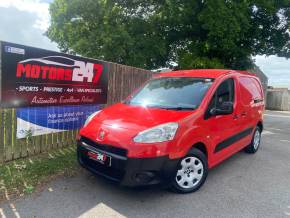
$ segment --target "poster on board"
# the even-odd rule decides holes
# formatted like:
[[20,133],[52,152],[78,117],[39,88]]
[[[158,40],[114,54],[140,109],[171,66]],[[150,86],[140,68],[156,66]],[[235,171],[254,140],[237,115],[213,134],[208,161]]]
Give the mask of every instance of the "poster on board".
[[16,110],[17,120],[17,133],[16,135],[18,139],[54,133],[71,130],[78,129],[83,126],[88,116],[97,111],[101,109],[104,105],[75,105],[73,106],[57,106],[41,107],[19,108]]
[[33,107],[41,106],[99,104],[106,104],[107,100],[108,78],[108,63],[103,61],[60,53],[32,47],[5,42],[0,42],[1,46],[0,50],[1,54],[0,67],[0,106],[6,108]]

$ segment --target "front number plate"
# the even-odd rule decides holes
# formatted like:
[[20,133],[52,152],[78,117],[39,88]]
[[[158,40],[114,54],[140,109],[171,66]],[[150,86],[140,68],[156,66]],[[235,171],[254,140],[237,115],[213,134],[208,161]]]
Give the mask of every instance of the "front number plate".
[[105,154],[98,152],[94,152],[88,151],[87,154],[89,158],[98,162],[105,165],[110,166],[111,164],[111,157]]

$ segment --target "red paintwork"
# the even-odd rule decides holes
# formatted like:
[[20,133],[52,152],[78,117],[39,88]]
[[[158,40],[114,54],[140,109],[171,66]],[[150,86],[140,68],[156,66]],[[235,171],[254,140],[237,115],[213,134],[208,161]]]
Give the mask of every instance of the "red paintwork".
[[[250,127],[255,127],[258,123],[263,121],[264,102],[254,104],[252,93],[255,91],[250,86],[246,89],[240,86],[240,80],[247,84],[248,80],[243,78],[251,78],[258,87],[259,93],[254,93],[254,95],[258,95],[263,99],[263,93],[260,81],[257,77],[245,72],[229,70],[186,70],[159,74],[157,77],[195,77],[214,78],[215,80],[205,96],[199,108],[193,111],[177,111],[152,108],[147,108],[140,106],[135,106],[119,103],[104,109],[98,114],[94,118],[86,127],[81,129],[80,134],[98,142],[128,149],[128,157],[143,158],[162,156],[167,155],[172,159],[183,157],[196,143],[203,143],[207,149],[209,169],[238,151],[250,143],[252,134],[244,138],[230,146],[216,153],[213,152],[217,144],[234,135]],[[213,117],[207,120],[204,119],[204,115],[210,101],[219,84],[229,78],[235,79],[235,96],[234,113],[230,115]],[[147,144],[137,143],[133,142],[133,138],[141,131],[168,122],[178,122],[179,126],[175,138],[171,141],[161,143]],[[103,140],[98,139],[99,130],[105,131],[105,135]],[[247,105],[247,98],[251,97]]]

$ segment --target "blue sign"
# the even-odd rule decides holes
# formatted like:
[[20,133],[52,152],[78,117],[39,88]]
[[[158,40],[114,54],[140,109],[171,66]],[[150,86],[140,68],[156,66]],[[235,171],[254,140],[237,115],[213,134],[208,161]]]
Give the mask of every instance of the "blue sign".
[[24,108],[20,108],[16,110],[17,116],[17,138],[25,138],[29,136],[34,136],[47,134],[70,130],[78,129],[82,127],[84,123],[88,116],[97,111],[102,109],[103,105],[77,105],[73,106],[54,106],[44,107]]

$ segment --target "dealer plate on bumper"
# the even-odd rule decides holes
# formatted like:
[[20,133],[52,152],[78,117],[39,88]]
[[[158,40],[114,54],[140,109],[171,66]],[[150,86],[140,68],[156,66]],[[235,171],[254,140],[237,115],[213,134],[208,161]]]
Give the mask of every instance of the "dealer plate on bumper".
[[107,166],[111,166],[111,157],[105,154],[100,152],[96,152],[88,151],[87,154],[87,156],[91,159]]

